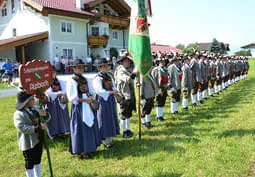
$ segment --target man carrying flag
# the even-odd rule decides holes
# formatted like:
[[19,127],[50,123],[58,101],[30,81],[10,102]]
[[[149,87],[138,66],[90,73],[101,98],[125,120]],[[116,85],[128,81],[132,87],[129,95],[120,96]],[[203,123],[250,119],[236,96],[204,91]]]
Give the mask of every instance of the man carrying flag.
[[[149,74],[152,68],[152,59],[150,42],[147,15],[151,15],[151,9],[150,0],[132,0],[131,10],[131,20],[130,24],[129,41],[129,47],[128,49],[131,55],[139,73],[144,77]],[[138,76],[138,111],[139,133],[139,139],[141,139],[141,123],[140,102],[141,101],[140,94],[140,76]]]

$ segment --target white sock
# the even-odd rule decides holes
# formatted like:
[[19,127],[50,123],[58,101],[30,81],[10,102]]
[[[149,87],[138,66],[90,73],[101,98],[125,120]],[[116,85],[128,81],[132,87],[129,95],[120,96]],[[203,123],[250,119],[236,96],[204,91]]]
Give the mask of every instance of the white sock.
[[146,123],[149,122],[150,122],[150,116],[151,115],[147,114],[146,113],[145,118]]
[[34,173],[33,169],[26,169],[26,176],[29,177],[34,177]]
[[210,97],[212,95],[211,90],[211,88],[208,88],[208,93]]
[[175,104],[174,102],[174,107],[175,111],[178,111],[178,102],[176,102]]
[[35,165],[34,165],[33,171],[34,170],[35,177],[41,177],[40,173],[41,175],[40,171],[41,173],[41,165],[39,164]]
[[191,95],[191,99],[193,105],[194,104],[196,103],[196,99],[197,95],[195,94],[196,95]]
[[182,102],[183,108],[187,108],[188,106],[188,99],[187,98],[183,98]]
[[156,107],[156,113],[157,117],[160,117],[160,107]]
[[174,103],[172,101],[170,104],[171,109],[171,113],[174,113],[175,112]]
[[218,85],[218,91],[221,91],[221,85]]
[[205,89],[202,93],[204,100],[206,97],[206,91]]
[[226,88],[225,87],[224,82],[220,85],[222,85],[222,89]]
[[121,119],[120,121],[122,128],[123,132],[125,132],[127,130],[126,125],[126,121]]
[[215,93],[218,93],[218,86],[216,84],[215,89]]
[[130,130],[130,118],[128,119],[126,119],[126,129],[129,130]]
[[160,116],[163,117],[164,112],[164,108],[162,107],[160,107]]
[[143,124],[147,123],[146,122],[144,117],[141,117],[141,123]]
[[201,91],[200,93],[199,91],[197,95],[197,100],[200,101],[201,101],[202,95]]

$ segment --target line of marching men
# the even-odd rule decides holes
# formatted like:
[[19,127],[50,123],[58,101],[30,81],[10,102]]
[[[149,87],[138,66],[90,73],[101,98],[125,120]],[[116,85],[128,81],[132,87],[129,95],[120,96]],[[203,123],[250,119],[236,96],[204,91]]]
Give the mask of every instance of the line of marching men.
[[248,58],[240,56],[229,56],[195,52],[190,55],[186,54],[173,56],[171,53],[154,53],[153,56],[156,61],[157,66],[153,69],[151,74],[163,94],[157,95],[156,98],[157,103],[156,112],[158,120],[163,120],[163,108],[167,94],[167,91],[170,90],[171,106],[171,113],[175,114],[178,113],[178,104],[181,100],[181,92],[183,96],[182,101],[183,110],[188,112],[189,95],[193,107],[203,104],[203,100],[206,100],[208,95],[213,98],[214,94],[219,94],[222,90],[226,90],[229,86],[247,77],[249,67]]
[[[14,122],[15,126],[18,130],[18,136],[19,146],[22,151],[25,158],[25,166],[27,174],[33,174],[32,169],[40,173],[41,148],[42,144],[38,134],[40,129],[47,129],[50,137],[63,136],[65,133],[70,132],[70,153],[79,155],[81,159],[90,158],[92,152],[95,152],[98,146],[102,144],[110,149],[113,145],[112,137],[119,135],[122,128],[122,138],[129,138],[133,136],[130,126],[130,122],[133,112],[136,108],[135,90],[136,84],[140,84],[141,98],[141,121],[143,126],[147,128],[152,128],[150,115],[155,101],[156,105],[156,119],[159,121],[164,121],[164,108],[169,91],[170,93],[171,114],[178,114],[178,103],[182,101],[182,106],[184,111],[188,111],[189,95],[193,108],[204,103],[208,96],[212,97],[226,89],[231,85],[241,80],[246,78],[249,70],[248,58],[236,56],[227,56],[195,52],[190,55],[177,55],[175,56],[170,53],[153,53],[152,55],[156,65],[152,68],[151,73],[141,79],[140,83],[136,83],[137,74],[137,70],[134,66],[132,58],[128,52],[124,52],[117,60],[118,66],[112,70],[112,63],[105,58],[101,58],[98,62],[97,66],[98,70],[96,77],[91,80],[83,76],[85,64],[81,60],[77,60],[72,64],[73,74],[66,83],[56,76],[56,71],[53,66],[53,81],[50,88],[45,93],[45,109],[48,113],[42,113],[48,117],[47,127],[38,123],[38,113],[32,109],[36,106],[33,101],[33,97],[21,90],[17,96],[17,109],[14,115]],[[71,112],[69,115],[68,102],[71,102]],[[117,102],[119,106],[119,122],[117,112]],[[181,100],[181,93],[183,97]]]

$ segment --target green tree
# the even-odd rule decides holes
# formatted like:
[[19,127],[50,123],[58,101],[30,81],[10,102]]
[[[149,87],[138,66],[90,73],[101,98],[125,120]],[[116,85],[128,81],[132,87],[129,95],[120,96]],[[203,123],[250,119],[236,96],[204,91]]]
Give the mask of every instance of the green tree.
[[216,38],[214,38],[211,44],[210,48],[210,52],[217,53],[215,54],[219,53],[221,48],[220,49],[220,44]]
[[251,56],[251,50],[241,50],[237,52],[236,51],[235,55],[240,56]]
[[199,46],[196,44],[190,44],[185,48],[183,49],[183,53],[188,53],[190,55],[195,51],[200,51]]
[[185,46],[184,44],[179,44],[175,46],[177,47],[175,48],[182,50],[186,47]]

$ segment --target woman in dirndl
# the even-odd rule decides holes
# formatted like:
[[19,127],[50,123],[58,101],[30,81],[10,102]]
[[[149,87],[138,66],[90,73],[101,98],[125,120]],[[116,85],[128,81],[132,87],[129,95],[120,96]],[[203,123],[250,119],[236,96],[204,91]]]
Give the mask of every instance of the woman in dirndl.
[[112,141],[112,137],[113,137],[120,134],[120,130],[118,120],[116,108],[116,101],[114,96],[118,93],[113,80],[109,74],[108,73],[108,65],[110,65],[111,64],[107,62],[106,58],[101,58],[98,62],[97,67],[99,72],[93,82],[93,84],[95,91],[97,95],[97,100],[99,103],[99,109],[97,112],[97,118],[99,126],[100,134],[103,141],[104,146],[110,149],[113,145]]
[[82,74],[84,71],[84,63],[80,60],[76,60],[72,66],[74,74],[71,79],[67,81],[67,86],[66,84],[68,101],[72,102],[70,129],[71,136],[70,151],[73,154],[81,155],[80,156],[81,159],[87,159],[91,157],[91,153],[96,151],[97,147],[101,145],[101,138],[99,132],[98,125],[96,117],[95,112],[91,109],[90,104],[93,100],[94,93],[93,88],[89,80],[82,76]]
[[49,99],[49,103],[47,105],[47,109],[52,117],[48,123],[48,127],[50,135],[50,136],[55,137],[58,135],[62,137],[64,137],[64,133],[70,132],[70,118],[68,108],[68,102],[66,94],[66,85],[64,81],[56,77],[56,70],[54,66],[52,72],[53,81],[50,88],[46,91],[46,93]]

